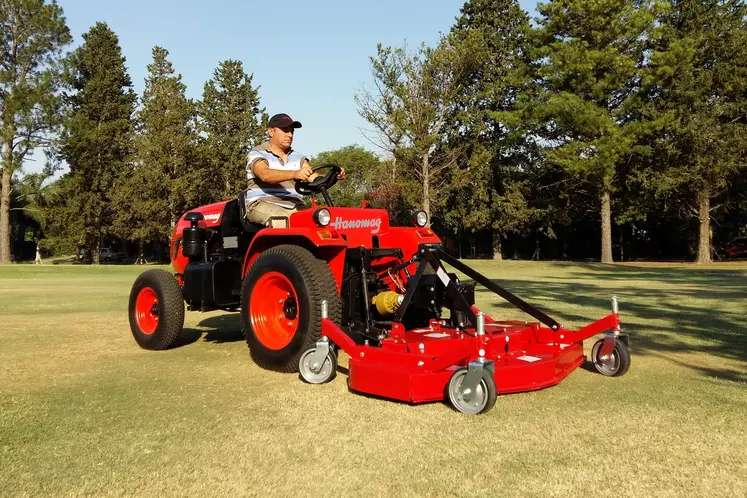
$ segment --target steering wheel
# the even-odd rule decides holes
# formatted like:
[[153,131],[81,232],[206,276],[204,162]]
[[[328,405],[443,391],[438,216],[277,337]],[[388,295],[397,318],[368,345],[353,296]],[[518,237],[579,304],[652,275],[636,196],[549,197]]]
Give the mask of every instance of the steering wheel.
[[323,164],[312,169],[313,173],[324,169],[329,169],[329,171],[324,175],[317,178],[311,182],[296,180],[295,188],[298,193],[302,195],[311,195],[321,191],[323,186],[327,191],[338,182],[338,175],[342,172],[342,168],[335,164]]

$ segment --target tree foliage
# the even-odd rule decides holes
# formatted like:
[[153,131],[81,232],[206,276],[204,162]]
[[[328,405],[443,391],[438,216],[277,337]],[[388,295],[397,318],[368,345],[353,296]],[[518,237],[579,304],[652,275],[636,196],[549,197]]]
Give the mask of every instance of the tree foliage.
[[362,147],[355,145],[351,145],[334,150],[322,152],[311,159],[312,167],[316,167],[326,164],[336,164],[346,170],[346,179],[335,186],[332,196],[336,206],[354,207],[361,206],[364,199],[374,188],[382,183],[381,175],[383,174],[381,161],[376,155]]
[[656,152],[656,161],[638,176],[644,183],[670,202],[685,208],[681,211],[698,220],[698,263],[708,263],[711,259],[711,201],[726,191],[739,172],[747,163],[747,7],[740,0],[672,0],[661,18],[661,25],[644,81],[645,96],[639,112],[649,121],[659,123],[655,136],[649,137]]
[[[699,262],[710,260],[712,230],[717,243],[747,232],[747,66],[747,9],[743,0],[551,0],[537,7],[540,15],[533,26],[516,0],[466,0],[452,28],[433,46],[378,47],[370,61],[374,84],[355,98],[359,114],[370,124],[383,160],[359,145],[318,153],[311,164],[336,163],[346,168],[348,178],[331,193],[337,205],[368,205],[388,209],[393,224],[409,224],[413,208],[425,209],[450,250],[462,250],[461,238],[470,242],[470,252],[577,258],[599,255],[607,263],[615,256],[669,258],[698,253]],[[3,51],[0,70],[2,179],[0,261],[9,256],[4,232],[10,232],[19,251],[26,250],[43,232],[49,247],[63,247],[66,242],[81,242],[95,258],[100,239],[114,236],[143,243],[167,240],[178,217],[196,206],[234,197],[244,187],[246,152],[263,138],[266,117],[252,73],[238,60],[222,60],[204,86],[201,101],[192,102],[163,48],[155,47],[140,106],[131,122],[135,100],[115,35],[102,24],[95,25],[69,59],[69,79],[60,81],[59,58],[69,38],[61,11],[53,0],[10,0],[0,3]],[[66,122],[55,151],[71,172],[50,183],[51,168],[40,175],[19,175],[21,165],[32,150],[54,138],[61,116]],[[68,107],[58,113],[61,95]]]
[[260,103],[258,92],[259,88],[251,86],[253,77],[244,71],[242,61],[227,60],[220,63],[212,79],[205,84],[202,101],[198,103],[198,111],[200,118],[200,129],[206,136],[204,144],[207,164],[209,168],[206,186],[211,195],[211,200],[216,201],[236,196],[238,192],[246,187],[246,177],[244,165],[248,151],[264,139],[265,127],[268,117]]
[[60,147],[60,155],[69,167],[68,180],[64,185],[65,206],[61,220],[76,237],[75,242],[89,248],[94,263],[99,264],[99,250],[102,238],[111,234],[118,204],[113,203],[114,189],[121,175],[128,170],[133,152],[133,128],[132,117],[136,99],[117,37],[105,23],[98,23],[82,36],[85,43],[71,54],[69,82],[74,92],[67,97],[70,109],[65,121]]
[[135,139],[136,161],[117,189],[120,208],[117,223],[119,232],[139,241],[167,240],[177,221],[183,212],[200,204],[210,195],[203,187],[206,175],[198,151],[198,139],[195,120],[196,114],[195,103],[185,97],[185,87],[168,58],[168,50],[156,46],[153,50],[153,62],[149,65],[141,107],[136,115],[137,123],[137,135]]
[[450,143],[463,151],[463,160],[460,168],[452,168],[439,208],[442,224],[458,232],[488,230],[493,231],[494,258],[501,258],[500,242],[502,233],[524,231],[538,215],[525,198],[528,166],[531,161],[532,143],[524,127],[510,127],[511,113],[516,112],[516,96],[531,84],[526,67],[526,47],[530,28],[528,16],[515,0],[469,0],[461,10],[461,14],[450,34],[450,43],[463,47],[458,53],[469,53],[472,61],[465,65],[455,109],[450,117]]
[[370,58],[375,89],[371,91],[364,91],[356,97],[360,115],[373,125],[380,146],[396,158],[398,166],[406,177],[415,179],[420,186],[419,206],[429,214],[446,181],[445,171],[454,164],[458,150],[450,147],[445,142],[448,117],[453,114],[454,103],[460,91],[463,76],[477,60],[471,56],[467,45],[456,45],[444,37],[438,47],[434,49],[422,45],[414,53],[406,49],[378,46],[377,56]]
[[54,0],[5,0],[0,3],[0,142],[1,169],[0,174],[0,264],[10,263],[10,208],[12,187],[14,175],[34,149],[48,143],[51,133],[59,123],[59,92],[61,70],[60,63],[63,48],[72,40],[62,10]]
[[551,1],[538,6],[540,16],[534,55],[537,81],[540,92],[538,101],[526,104],[534,121],[540,123],[541,137],[547,142],[546,155],[548,161],[561,167],[570,174],[588,183],[597,193],[600,203],[602,234],[601,261],[607,263],[612,262],[611,229],[611,195],[615,191],[617,171],[625,161],[642,152],[637,146],[636,133],[640,124],[630,119],[629,104],[640,88],[640,70],[646,58],[646,42],[654,25],[656,1],[624,0],[608,0],[600,2],[585,0]]

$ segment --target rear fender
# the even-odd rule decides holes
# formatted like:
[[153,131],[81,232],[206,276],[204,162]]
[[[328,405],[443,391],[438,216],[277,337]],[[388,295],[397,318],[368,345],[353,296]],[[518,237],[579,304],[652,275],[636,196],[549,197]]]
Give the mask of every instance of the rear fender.
[[347,246],[345,241],[334,232],[332,238],[321,238],[318,229],[302,228],[268,228],[260,231],[253,239],[247,250],[242,270],[242,281],[248,272],[251,266],[261,253],[273,247],[281,245],[293,245],[304,247],[317,257],[326,261],[330,267],[336,282],[339,291],[341,287],[345,256]]

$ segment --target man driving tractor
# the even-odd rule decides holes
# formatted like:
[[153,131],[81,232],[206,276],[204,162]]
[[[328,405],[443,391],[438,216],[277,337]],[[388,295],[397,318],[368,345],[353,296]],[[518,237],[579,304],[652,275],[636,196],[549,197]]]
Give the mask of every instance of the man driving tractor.
[[[289,115],[280,113],[271,117],[268,123],[268,140],[249,151],[247,165],[248,189],[246,193],[246,218],[250,222],[267,226],[273,221],[273,226],[277,226],[274,222],[286,219],[293,213],[305,207],[302,195],[295,190],[295,180],[311,182],[318,176],[312,169],[307,157],[291,148],[295,129],[303,127],[301,123],[292,119]],[[343,168],[337,179],[345,179],[345,172]],[[286,226],[284,221],[279,226]]]

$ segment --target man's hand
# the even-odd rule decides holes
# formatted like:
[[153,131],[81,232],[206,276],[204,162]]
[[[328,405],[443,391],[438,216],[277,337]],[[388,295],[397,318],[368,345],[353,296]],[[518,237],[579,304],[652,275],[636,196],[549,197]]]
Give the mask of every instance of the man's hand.
[[341,168],[341,172],[338,175],[338,180],[343,180],[346,178],[345,169],[343,168]]
[[310,179],[313,174],[312,168],[310,166],[308,162],[304,162],[303,166],[295,172],[294,179],[304,181],[311,181]]

